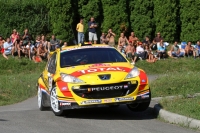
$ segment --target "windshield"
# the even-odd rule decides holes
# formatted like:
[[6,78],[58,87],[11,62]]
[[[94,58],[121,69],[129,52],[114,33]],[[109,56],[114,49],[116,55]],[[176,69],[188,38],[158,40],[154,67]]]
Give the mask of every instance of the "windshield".
[[108,63],[123,62],[127,62],[127,61],[116,49],[112,48],[87,48],[85,49],[80,49],[68,51],[61,52],[60,64],[61,68],[64,67],[74,66],[81,65],[91,64],[104,63]]

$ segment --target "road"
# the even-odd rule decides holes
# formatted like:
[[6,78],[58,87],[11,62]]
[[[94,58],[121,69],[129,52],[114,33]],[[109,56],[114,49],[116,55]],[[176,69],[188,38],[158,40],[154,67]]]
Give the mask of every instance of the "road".
[[[23,102],[12,105],[4,106],[0,107],[0,133],[135,133],[133,132],[142,133],[192,133],[196,132],[176,125],[170,124],[157,120],[157,116],[153,112],[153,107],[156,101],[152,101],[152,102],[148,110],[144,112],[140,113],[134,113],[128,110],[127,106],[121,106],[117,108],[103,108],[89,109],[75,110],[69,114],[63,117],[59,117],[55,116],[51,111],[44,111],[42,112],[38,110],[36,96]],[[150,77],[152,79],[156,77]]]

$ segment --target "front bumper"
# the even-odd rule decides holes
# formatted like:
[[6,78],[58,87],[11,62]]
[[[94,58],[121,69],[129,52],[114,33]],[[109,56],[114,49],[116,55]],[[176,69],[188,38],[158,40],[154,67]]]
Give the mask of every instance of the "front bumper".
[[81,105],[77,105],[79,104],[75,102],[65,102],[59,101],[59,109],[62,110],[78,109],[85,108],[90,108],[103,107],[107,107],[112,105],[116,105],[129,104],[140,103],[147,102],[151,101],[151,99],[150,95],[146,95],[145,97],[143,96],[137,96],[137,98],[136,99],[132,101],[128,101],[120,102],[121,101],[110,103],[101,103],[97,104],[83,105],[79,106]]

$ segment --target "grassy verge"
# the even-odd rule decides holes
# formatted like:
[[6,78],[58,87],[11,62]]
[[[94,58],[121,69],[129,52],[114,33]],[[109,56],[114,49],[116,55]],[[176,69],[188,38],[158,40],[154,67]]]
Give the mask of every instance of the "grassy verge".
[[2,105],[6,105],[16,103],[24,100],[35,95],[36,95],[36,87],[37,79],[40,74],[43,70],[44,69],[45,63],[39,63],[37,64],[32,61],[29,60],[24,58],[20,59],[15,58],[11,58],[8,60],[3,59],[0,55],[0,101],[0,106]]
[[170,99],[163,99],[160,103],[163,107],[166,110],[176,113],[189,117],[200,120],[200,96],[196,96],[198,97],[190,98],[177,98],[169,100]]
[[191,94],[192,95],[195,93],[199,93],[200,91],[199,87],[200,85],[199,78],[200,72],[197,72],[187,71],[185,72],[170,72],[161,76],[156,80],[152,83],[151,82],[152,93],[152,97],[160,97],[176,95],[180,95],[187,96],[187,94]]

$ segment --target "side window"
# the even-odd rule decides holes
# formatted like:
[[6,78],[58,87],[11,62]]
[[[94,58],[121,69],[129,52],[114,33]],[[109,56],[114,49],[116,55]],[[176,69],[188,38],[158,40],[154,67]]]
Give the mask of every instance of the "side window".
[[47,69],[49,73],[54,74],[56,70],[56,53],[54,53],[50,59],[48,63],[48,65]]

